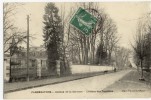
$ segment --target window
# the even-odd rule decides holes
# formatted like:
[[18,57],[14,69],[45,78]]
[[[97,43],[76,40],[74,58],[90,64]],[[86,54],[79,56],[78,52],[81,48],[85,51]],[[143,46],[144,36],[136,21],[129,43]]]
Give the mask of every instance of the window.
[[10,70],[10,66],[6,66],[6,70]]
[[6,77],[9,77],[11,75],[8,73],[6,73]]

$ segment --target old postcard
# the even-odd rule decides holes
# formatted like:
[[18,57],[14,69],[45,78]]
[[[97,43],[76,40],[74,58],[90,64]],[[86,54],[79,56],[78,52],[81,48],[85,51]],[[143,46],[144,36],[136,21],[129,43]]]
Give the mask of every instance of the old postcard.
[[136,1],[134,2],[107,2],[102,2],[3,2],[3,50],[4,57],[3,61],[4,63],[3,67],[4,71],[3,75],[4,77],[4,99],[90,99],[113,98],[151,98],[151,2]]

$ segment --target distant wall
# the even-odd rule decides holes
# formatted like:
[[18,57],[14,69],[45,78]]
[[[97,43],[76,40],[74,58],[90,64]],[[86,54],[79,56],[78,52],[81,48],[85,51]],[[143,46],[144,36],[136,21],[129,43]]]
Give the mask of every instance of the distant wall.
[[94,72],[104,71],[107,70],[113,70],[113,67],[111,66],[99,66],[85,65],[73,65],[72,64],[71,69],[72,74],[81,73]]

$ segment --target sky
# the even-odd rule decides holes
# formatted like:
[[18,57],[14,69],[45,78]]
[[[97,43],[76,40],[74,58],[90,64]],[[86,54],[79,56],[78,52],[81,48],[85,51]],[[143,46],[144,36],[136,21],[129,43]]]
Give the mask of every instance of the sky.
[[[104,8],[106,13],[111,17],[116,24],[118,29],[118,33],[121,38],[119,42],[120,46],[124,46],[124,47],[128,48],[132,47],[129,45],[131,40],[132,43],[133,41],[133,37],[135,34],[137,23],[139,20],[139,18],[146,14],[150,11],[151,6],[149,6],[150,2],[100,2],[102,3],[98,3],[98,5],[100,8]],[[46,4],[45,2],[43,3],[26,3],[18,8],[17,11],[17,15],[16,13],[14,21],[16,25],[16,26],[23,30],[26,30],[27,26],[27,20],[26,20],[28,13],[30,16],[30,34],[34,36],[35,38],[36,39],[31,39],[30,45],[33,46],[39,46],[43,44],[43,36],[42,38],[43,32],[43,26],[44,26],[43,22],[44,8]],[[64,6],[66,14],[70,12],[71,7],[75,7],[75,3],[56,3],[56,6],[61,9],[61,6]]]

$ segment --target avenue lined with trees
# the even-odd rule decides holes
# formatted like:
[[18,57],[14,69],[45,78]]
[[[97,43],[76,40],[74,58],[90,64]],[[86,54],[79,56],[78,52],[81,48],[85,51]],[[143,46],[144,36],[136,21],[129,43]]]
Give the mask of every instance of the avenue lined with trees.
[[[71,9],[69,15],[65,16],[65,12],[61,11],[61,15],[59,17],[58,12],[59,14],[59,9],[56,7],[54,3],[48,3],[45,8],[44,23],[45,24],[44,31],[44,40],[48,55],[48,64],[52,72],[55,72],[57,69],[54,67],[55,61],[60,59],[61,63],[63,63],[61,67],[63,71],[62,72],[63,74],[65,70],[68,70],[66,74],[70,73],[69,62],[71,62],[74,64],[83,64],[88,65],[86,64],[95,65],[113,65],[113,62],[119,62],[115,60],[123,59],[124,60],[124,64],[129,62],[128,61],[128,54],[129,54],[126,50],[123,50],[124,48],[118,47],[118,43],[119,39],[117,32],[117,28],[115,23],[105,12],[105,11],[98,6],[97,3],[77,3],[77,8]],[[72,26],[68,23],[67,23],[71,18],[75,12],[78,7],[82,7],[91,14],[95,16],[98,20],[96,27],[93,29],[92,33],[88,36],[84,35],[83,33]],[[117,49],[122,49],[122,53],[126,55],[125,58],[121,58],[124,56],[120,56],[116,54],[117,50],[116,52],[117,47],[119,48]],[[119,67],[121,66],[120,64]]]
[[148,13],[142,17],[144,18],[142,20],[141,18],[138,22],[138,26],[136,30],[136,36],[134,36],[134,39],[135,43],[136,44],[132,45],[134,53],[134,60],[137,66],[138,70],[139,71],[141,76],[140,80],[143,80],[148,79],[146,80],[151,81],[151,77],[150,79],[151,75],[151,22],[150,13]]
[[[120,38],[117,26],[113,19],[107,14],[105,10],[96,3],[89,2],[85,3],[82,3],[77,3],[72,7],[70,8],[68,14],[65,10],[64,6],[61,6],[61,8],[57,7],[55,3],[46,3],[44,10],[43,21],[44,26],[43,29],[43,37],[44,45],[46,50],[47,58],[47,64],[48,72],[50,76],[57,75],[58,70],[56,66],[58,63],[60,66],[60,75],[71,75],[71,65],[87,65],[108,66],[114,66],[118,70],[127,69],[132,67],[129,57],[133,56],[134,63],[137,65],[138,70],[141,74],[141,79],[145,79],[150,80],[151,54],[151,25],[150,14],[144,18],[146,20],[139,20],[137,29],[136,34],[134,37],[134,44],[131,44],[133,50],[119,46]],[[10,52],[10,56],[12,56],[16,53],[20,52],[19,44],[26,43],[27,36],[26,31],[23,31],[16,27],[12,22],[13,17],[18,6],[22,6],[22,4],[14,3],[4,3],[4,7],[3,22],[4,25],[3,29],[4,39],[4,53]],[[92,15],[97,18],[97,22],[96,27],[92,30],[91,34],[87,36],[80,31],[69,23],[69,22],[79,7],[81,7]],[[34,38],[34,36],[29,35],[30,38]]]

